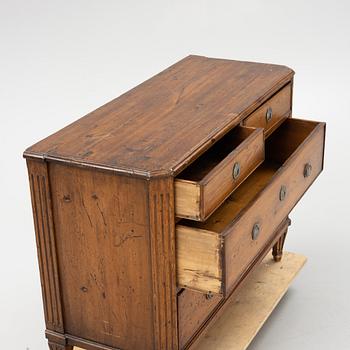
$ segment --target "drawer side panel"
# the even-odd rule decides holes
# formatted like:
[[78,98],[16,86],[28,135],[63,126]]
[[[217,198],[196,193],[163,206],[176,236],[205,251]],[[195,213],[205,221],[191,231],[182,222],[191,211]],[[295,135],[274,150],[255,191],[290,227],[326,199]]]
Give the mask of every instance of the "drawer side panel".
[[218,293],[222,292],[222,241],[221,236],[213,232],[193,228],[180,225],[176,225],[176,250],[177,272],[177,279],[178,285],[200,291]]

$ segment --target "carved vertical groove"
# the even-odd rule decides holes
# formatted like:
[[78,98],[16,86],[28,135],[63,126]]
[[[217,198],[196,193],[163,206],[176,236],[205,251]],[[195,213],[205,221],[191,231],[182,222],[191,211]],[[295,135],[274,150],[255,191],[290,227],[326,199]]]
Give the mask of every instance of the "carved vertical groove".
[[153,288],[155,349],[172,350],[178,349],[177,326],[176,286],[175,246],[174,207],[173,178],[167,179],[158,179],[150,181],[149,205],[150,211],[150,225],[151,247]]
[[47,329],[62,332],[64,331],[58,273],[56,250],[50,191],[49,185],[47,163],[40,161],[27,161],[30,182],[31,196],[36,238],[40,273],[46,325]]

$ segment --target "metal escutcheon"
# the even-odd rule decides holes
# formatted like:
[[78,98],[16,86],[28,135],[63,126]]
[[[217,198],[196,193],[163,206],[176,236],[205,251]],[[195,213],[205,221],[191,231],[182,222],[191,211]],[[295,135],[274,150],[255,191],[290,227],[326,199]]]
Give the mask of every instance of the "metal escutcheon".
[[236,162],[233,167],[233,169],[232,173],[233,179],[237,179],[240,174],[240,164],[237,162]]
[[270,107],[268,107],[266,114],[266,121],[268,122],[272,119],[273,113],[272,108]]
[[282,185],[280,189],[279,197],[280,201],[283,201],[285,198],[287,194],[287,189],[285,185]]
[[312,169],[312,165],[309,163],[307,163],[306,165],[305,163],[304,170],[303,174],[305,178],[309,177],[311,175]]
[[252,230],[252,239],[255,240],[258,238],[260,231],[260,227],[259,223],[255,223]]

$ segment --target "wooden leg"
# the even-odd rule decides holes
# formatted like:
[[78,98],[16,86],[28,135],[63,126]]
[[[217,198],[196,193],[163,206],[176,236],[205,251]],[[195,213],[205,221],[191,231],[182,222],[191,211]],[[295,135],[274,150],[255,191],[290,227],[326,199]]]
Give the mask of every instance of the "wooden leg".
[[275,261],[276,262],[277,262],[281,261],[283,253],[283,248],[285,240],[287,233],[287,231],[283,233],[279,239],[275,244],[273,247],[272,254]]
[[64,345],[58,344],[50,341],[48,342],[49,348],[51,350],[73,350],[73,346],[68,345]]

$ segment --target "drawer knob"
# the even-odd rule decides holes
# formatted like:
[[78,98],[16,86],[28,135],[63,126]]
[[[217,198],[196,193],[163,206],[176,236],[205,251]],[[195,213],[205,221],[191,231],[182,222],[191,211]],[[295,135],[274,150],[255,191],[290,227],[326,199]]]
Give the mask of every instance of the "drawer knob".
[[213,297],[214,296],[212,292],[210,291],[206,293],[206,298],[207,300],[211,300]]
[[258,238],[260,231],[260,227],[259,223],[255,223],[252,230],[252,239],[255,240]]
[[232,175],[234,180],[237,179],[240,174],[240,164],[237,162],[236,162],[233,167]]
[[268,107],[266,114],[266,121],[268,122],[272,119],[273,113],[272,108],[270,107]]
[[287,194],[287,189],[285,185],[282,185],[280,189],[279,197],[280,201],[283,201],[285,198]]
[[312,165],[309,163],[307,163],[306,165],[305,163],[304,170],[303,174],[305,178],[309,177],[311,175],[312,169]]

